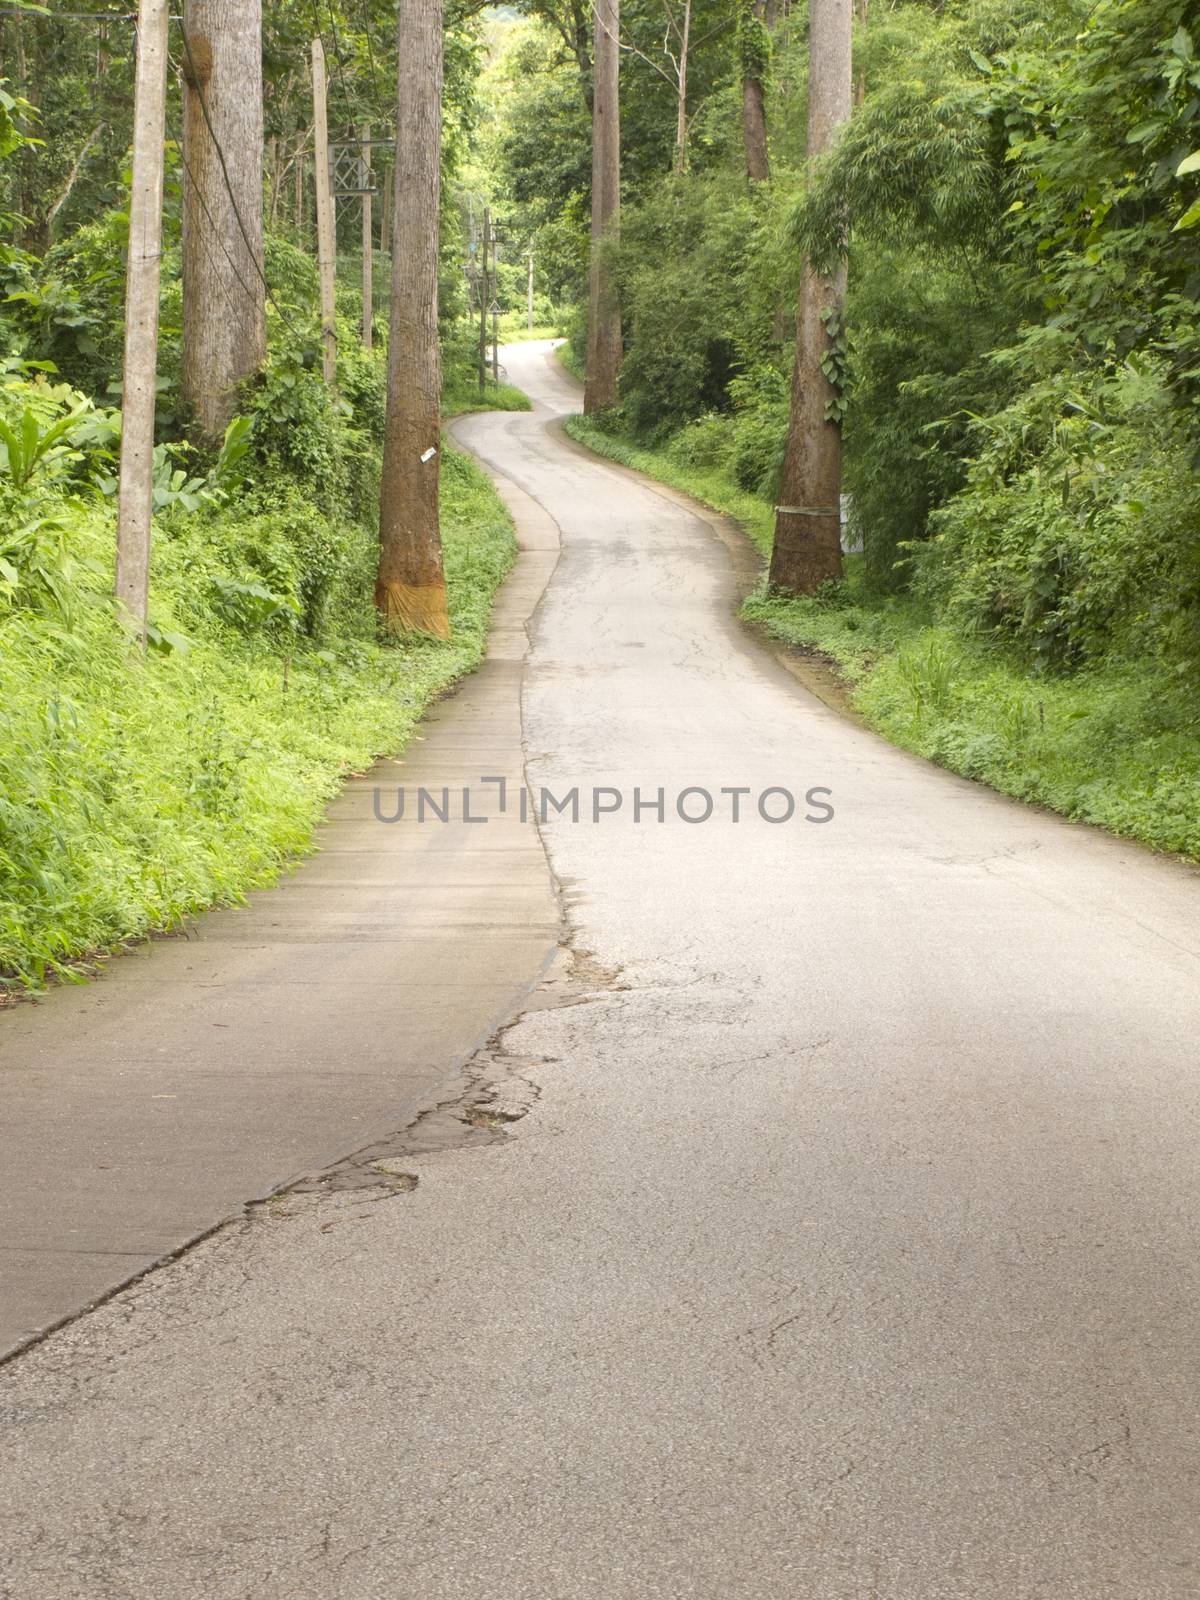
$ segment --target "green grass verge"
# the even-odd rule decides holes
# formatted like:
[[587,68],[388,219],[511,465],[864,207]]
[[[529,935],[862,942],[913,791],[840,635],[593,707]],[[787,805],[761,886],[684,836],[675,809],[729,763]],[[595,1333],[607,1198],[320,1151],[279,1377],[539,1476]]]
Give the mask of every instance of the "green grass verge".
[[481,392],[476,378],[455,374],[443,389],[441,409],[444,421],[474,411],[530,411],[531,403],[527,395],[517,387],[506,383],[495,385],[489,380],[487,387]]
[[[37,986],[84,954],[113,947],[273,880],[285,860],[307,849],[324,807],[347,772],[364,769],[377,754],[401,750],[429,703],[482,660],[493,597],[516,556],[511,521],[485,474],[449,447],[442,462],[442,525],[453,634],[449,644],[419,638],[388,647],[364,636],[335,638],[332,649],[297,648],[285,681],[279,646],[214,622],[195,622],[212,531],[197,517],[158,537],[151,615],[188,633],[189,646],[142,661],[131,652],[107,602],[113,531],[110,510],[77,511],[70,530],[72,553],[93,567],[70,622],[35,614],[6,617],[0,654],[0,976],[10,990]],[[357,562],[370,566],[369,538],[364,532]]]
[[[957,635],[903,599],[874,605],[858,591],[858,562],[849,559],[845,586],[829,598],[791,599],[759,589],[744,603],[743,614],[784,644],[828,656],[840,670],[854,706],[878,732],[905,749],[1023,801],[1035,803],[1167,852],[1200,859],[1200,714],[1184,683],[1156,661],[1114,661],[1069,679],[1031,675],[1018,661]],[[723,469],[683,466],[665,450],[650,450],[603,431],[579,416],[565,421],[573,438],[602,454],[683,491],[739,522],[764,557],[770,550],[773,528],[771,507],[737,486]]]
[[564,426],[571,436],[599,454],[645,473],[649,476],[687,493],[718,511],[735,518],[763,554],[769,551],[772,535],[772,510],[760,499],[739,487],[719,468],[702,469],[680,466],[666,451],[643,448],[620,436],[606,431],[581,414],[565,418]]
[[557,357],[567,371],[581,383],[586,380],[585,363],[577,357],[569,344],[565,342],[557,348]]
[[534,341],[543,341],[555,339],[563,336],[563,329],[556,324],[544,323],[535,325],[531,331],[523,314],[503,316],[499,322],[500,343],[507,344]]

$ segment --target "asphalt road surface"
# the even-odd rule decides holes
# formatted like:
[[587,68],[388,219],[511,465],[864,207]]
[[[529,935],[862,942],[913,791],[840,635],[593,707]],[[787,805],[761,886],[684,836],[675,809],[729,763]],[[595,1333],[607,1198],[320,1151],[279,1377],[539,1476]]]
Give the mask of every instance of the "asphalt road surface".
[[[420,1600],[1180,1600],[1200,1594],[1200,1317],[1200,880],[1193,871],[1007,801],[898,752],[811,696],[735,622],[734,560],[709,518],[643,480],[579,453],[555,421],[577,394],[543,345],[508,351],[510,376],[538,399],[533,414],[474,417],[459,434],[504,480],[518,520],[544,546],[552,518],[563,548],[531,626],[523,689],[523,750],[540,830],[562,919],[558,957],[519,1015],[475,1060],[460,1098],[321,1183],[263,1205],[17,1358],[0,1372],[0,1593],[5,1599]],[[513,750],[505,817],[516,807],[522,752]],[[479,805],[498,825],[498,784]]]

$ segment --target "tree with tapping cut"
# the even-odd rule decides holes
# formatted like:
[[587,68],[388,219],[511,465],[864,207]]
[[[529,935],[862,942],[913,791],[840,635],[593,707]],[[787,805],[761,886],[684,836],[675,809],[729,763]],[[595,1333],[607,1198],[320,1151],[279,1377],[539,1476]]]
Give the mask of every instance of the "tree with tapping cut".
[[595,16],[592,122],[593,130],[588,345],[584,407],[587,414],[615,405],[618,399],[618,378],[622,355],[622,334],[616,288],[605,247],[618,228],[620,203],[619,85],[619,0],[595,0]]
[[[790,413],[770,570],[771,585],[796,594],[814,594],[824,580],[840,575],[841,413],[842,315],[846,286],[845,257],[832,266],[806,259],[800,286]],[[852,111],[852,0],[811,0],[807,152],[810,163],[828,153]]]
[[400,0],[398,11],[399,61],[389,365],[380,519],[380,564],[375,599],[388,632],[418,631],[446,638],[450,636],[438,512],[441,372],[438,336],[438,259],[443,61],[441,0]]
[[263,259],[263,109],[261,0],[186,0],[184,11],[184,139],[182,399],[203,438],[219,443],[235,410],[237,386],[262,366],[266,353]]

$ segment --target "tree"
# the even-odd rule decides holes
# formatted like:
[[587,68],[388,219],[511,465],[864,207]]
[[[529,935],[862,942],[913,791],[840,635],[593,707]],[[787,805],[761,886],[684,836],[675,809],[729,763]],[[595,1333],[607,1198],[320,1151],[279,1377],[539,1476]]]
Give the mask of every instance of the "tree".
[[607,245],[619,227],[620,193],[619,68],[619,0],[596,0],[595,11],[591,225],[588,344],[584,408],[588,414],[617,404],[618,378],[622,355],[620,312],[611,265],[607,258]]
[[579,86],[587,112],[591,116],[593,109],[593,63],[590,51],[589,5],[582,0],[526,0],[528,14],[542,19],[557,33],[574,59],[579,70]]
[[380,559],[375,601],[388,632],[416,631],[450,637],[438,512],[441,372],[438,336],[438,262],[443,61],[441,0],[400,0],[398,11],[398,80],[389,366],[380,517]]
[[[773,586],[798,594],[813,594],[825,580],[840,575],[841,415],[843,404],[840,387],[841,320],[846,288],[845,257],[836,253],[832,264],[806,258],[800,286],[789,421],[769,578]],[[810,166],[832,150],[842,125],[850,118],[852,101],[852,0],[811,0],[807,153]]]
[[[688,117],[687,106],[689,53],[691,40],[692,0],[683,0],[681,19],[675,17],[674,13],[668,10],[669,23],[677,39],[677,52],[669,52],[675,59],[677,86],[677,109],[675,159],[675,172],[682,173],[686,170],[687,162]],[[664,42],[664,50],[669,49]]]
[[765,103],[765,78],[770,56],[770,35],[765,24],[763,0],[738,0],[738,55],[742,78],[742,120],[747,176],[751,182],[766,182],[770,176]]
[[237,387],[264,364],[266,349],[263,256],[263,116],[261,0],[186,0],[184,15],[184,149],[182,398],[204,440],[218,443],[234,413]]

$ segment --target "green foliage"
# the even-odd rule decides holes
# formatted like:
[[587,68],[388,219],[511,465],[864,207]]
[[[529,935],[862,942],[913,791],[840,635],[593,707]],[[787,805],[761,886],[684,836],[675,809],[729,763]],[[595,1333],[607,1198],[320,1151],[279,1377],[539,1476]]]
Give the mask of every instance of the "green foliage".
[[[1200,722],[1192,669],[1163,672],[1161,659],[1136,643],[1182,626],[1200,569],[1200,516],[1162,484],[1165,499],[1152,512],[1155,532],[1174,530],[1179,549],[1163,549],[1162,571],[1169,576],[1155,590],[1133,581],[1122,589],[1120,549],[1109,549],[1095,565],[1095,594],[1080,599],[1080,617],[1111,612],[1113,593],[1146,597],[1145,615],[1127,616],[1129,654],[1110,649],[1069,677],[1036,672],[985,630],[933,621],[930,609],[944,603],[936,594],[878,599],[864,586],[861,563],[849,557],[847,580],[808,600],[759,589],[747,599],[742,614],[783,643],[837,664],[856,708],[879,732],[922,756],[1004,792],[1139,840],[1158,849],[1200,858]],[[660,452],[637,447],[581,418],[568,419],[568,432],[592,449],[686,491],[739,521],[764,554],[769,551],[773,524],[768,505],[736,488],[728,472],[729,420],[719,416],[694,422]],[[940,551],[930,558],[947,581],[961,581],[965,567],[961,552]],[[1179,425],[1168,404],[1143,392],[1138,403],[1158,410],[1159,426]],[[1087,534],[1087,515],[1080,515],[1074,535]],[[923,587],[934,590],[934,575],[922,572]],[[1003,534],[1007,521],[998,516],[991,530]],[[1186,482],[1175,485],[1177,496],[1193,492]],[[1187,576],[1177,584],[1169,577],[1171,570]],[[1004,548],[1020,550],[1019,536]]]
[[1037,670],[1077,670],[1114,657],[1161,659],[1183,675],[1200,667],[1200,480],[1180,467],[1189,443],[1162,367],[1132,363],[1083,387],[1072,374],[1049,377],[1022,393],[1008,408],[975,424],[976,450],[965,489],[937,514],[935,538],[918,553],[917,589],[962,631],[1006,642]]
[[[736,486],[709,443],[710,464],[688,462],[686,440],[694,436],[695,424],[667,450],[647,448],[602,428],[589,418],[574,415],[565,420],[566,431],[575,439],[605,457],[644,472],[707,503],[717,511],[736,519],[763,553],[769,552],[773,523],[771,508],[759,498]],[[713,419],[709,419],[706,431],[711,439]],[[727,431],[728,419],[722,419]]]
[[739,66],[744,76],[765,80],[769,69],[773,51],[772,35],[761,18],[753,0],[737,0],[736,49]]
[[731,469],[733,478],[742,488],[773,501],[777,498],[786,441],[790,397],[789,387],[782,373],[765,362],[731,382],[730,393],[737,409],[731,431],[732,444]]
[[86,408],[81,402],[69,413],[43,427],[35,410],[26,406],[12,426],[0,416],[0,475],[18,492],[26,491],[35,475],[40,472],[52,474],[73,457],[71,434]]
[[737,332],[744,316],[746,239],[755,226],[753,204],[740,185],[721,183],[719,203],[706,187],[673,177],[662,182],[651,201],[626,216],[615,262],[627,340],[621,376],[621,410],[631,430],[638,438],[660,440],[700,414],[729,406],[729,386],[738,362]]
[[[510,523],[488,481],[453,450],[442,455],[442,526],[453,641],[379,642],[372,596],[378,555],[376,521],[387,384],[386,313],[377,318],[375,350],[361,348],[359,272],[356,208],[342,207],[336,392],[323,384],[311,205],[297,213],[294,163],[311,139],[307,52],[315,18],[298,0],[280,0],[265,19],[268,162],[266,194],[269,364],[246,389],[220,450],[189,444],[177,404],[180,334],[178,80],[171,75],[153,506],[155,520],[147,655],[142,658],[112,600],[116,477],[128,212],[133,30],[29,29],[25,35],[29,101],[0,84],[0,216],[20,241],[0,248],[0,978],[34,986],[86,954],[243,892],[303,847],[341,772],[403,745],[429,701],[482,657],[491,600],[514,554]],[[383,128],[394,115],[395,30],[392,0],[331,1],[319,22],[330,29],[332,120]],[[446,31],[443,188],[452,197],[477,115],[480,26],[453,17]],[[464,301],[456,201],[448,197],[442,219],[442,330],[449,348]],[[451,359],[449,411],[475,403]],[[529,401],[504,384],[485,403],[513,407]],[[381,308],[389,264],[381,257],[376,274]],[[391,162],[377,151],[385,183]]]
[[[8,595],[7,542],[0,555],[0,972],[34,986],[81,954],[144,933],[270,879],[287,856],[303,849],[340,773],[403,745],[429,701],[482,657],[492,596],[513,558],[512,527],[489,483],[467,459],[447,450],[443,466],[443,528],[454,640],[379,647],[364,574],[372,560],[372,534],[360,524],[333,524],[288,481],[258,481],[259,513],[235,504],[167,517],[154,561],[152,641],[161,646],[142,664],[108,604],[113,523],[105,504],[64,503],[43,555],[55,585],[69,584],[73,611],[71,629],[33,593]],[[290,620],[323,582],[327,593],[321,621],[299,639]],[[292,654],[286,687],[279,657]],[[60,550],[71,569],[56,567]]]
[[100,400],[120,368],[124,325],[125,253],[128,235],[128,214],[122,210],[110,212],[76,230],[41,259],[27,253],[9,269],[6,312],[13,324],[13,337],[41,359],[51,361],[67,382]]
[[1194,695],[1184,682],[1165,680],[1153,663],[1112,659],[1068,679],[1031,677],[1006,655],[965,643],[957,631],[930,625],[923,610],[909,601],[883,608],[851,602],[837,605],[758,594],[744,610],[782,642],[832,658],[852,685],[853,705],[874,727],[898,744],[945,767],[1025,801],[1047,806],[1079,821],[1096,824],[1161,850],[1200,858],[1200,727]]

